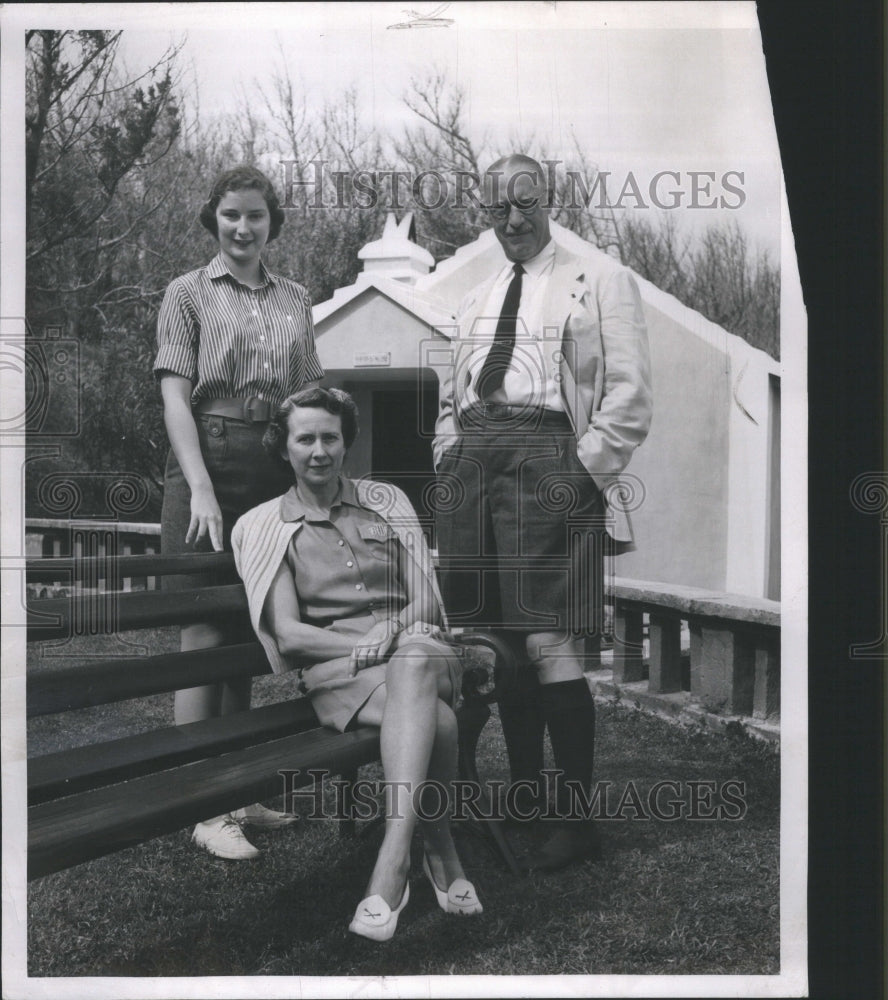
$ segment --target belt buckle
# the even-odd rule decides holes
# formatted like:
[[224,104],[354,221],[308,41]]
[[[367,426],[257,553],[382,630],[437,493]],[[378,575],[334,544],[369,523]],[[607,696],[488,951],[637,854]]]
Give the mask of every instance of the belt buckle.
[[252,395],[244,401],[243,408],[243,419],[247,424],[251,424],[255,422],[255,418],[253,414],[253,410],[254,404],[258,404],[262,402],[257,395]]

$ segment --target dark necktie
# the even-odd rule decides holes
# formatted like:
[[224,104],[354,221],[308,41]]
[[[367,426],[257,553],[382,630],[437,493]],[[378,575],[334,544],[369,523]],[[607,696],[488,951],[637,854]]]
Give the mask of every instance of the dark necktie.
[[502,386],[504,376],[510,365],[515,344],[517,316],[521,297],[523,268],[520,263],[515,263],[513,267],[514,275],[507,289],[493,341],[476,382],[476,390],[480,399],[485,399]]

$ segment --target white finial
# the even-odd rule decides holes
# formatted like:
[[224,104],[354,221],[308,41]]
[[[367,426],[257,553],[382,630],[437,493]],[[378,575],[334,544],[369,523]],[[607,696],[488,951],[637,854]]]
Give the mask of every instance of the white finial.
[[430,253],[414,242],[415,230],[413,212],[407,212],[398,223],[394,212],[389,211],[386,216],[381,237],[365,245],[358,253],[359,259],[364,261],[364,272],[381,275],[412,284],[421,276],[427,274],[434,265],[434,259]]

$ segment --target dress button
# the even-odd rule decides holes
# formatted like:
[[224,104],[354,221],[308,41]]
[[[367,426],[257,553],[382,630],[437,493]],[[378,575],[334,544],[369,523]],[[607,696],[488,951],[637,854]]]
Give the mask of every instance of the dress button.
[[220,436],[221,432],[222,432],[220,427],[216,425],[211,427],[210,432],[212,436]]
[[340,546],[344,546],[344,541],[341,539],[339,539],[337,544]]
[[362,586],[363,585],[359,583],[354,585],[356,590],[360,590],[363,589]]
[[258,314],[256,310],[253,310],[252,313],[252,314],[255,318]]
[[354,566],[354,562],[350,560],[346,562],[346,564],[348,568],[350,568]]
[[264,364],[264,368],[268,369],[269,367],[269,363],[267,362],[265,363]]
[[266,338],[265,337],[264,335],[260,335],[260,341],[264,342]]

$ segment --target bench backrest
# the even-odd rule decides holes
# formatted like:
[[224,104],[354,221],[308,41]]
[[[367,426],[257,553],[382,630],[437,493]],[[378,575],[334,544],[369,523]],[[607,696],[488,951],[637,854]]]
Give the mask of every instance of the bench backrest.
[[[195,555],[33,559],[27,562],[27,582],[59,583],[72,589],[68,596],[28,600],[28,642],[58,642],[84,635],[107,635],[154,627],[186,624],[197,621],[223,621],[249,629],[246,595],[240,582],[173,592],[151,591],[121,593],[112,588],[124,577],[233,571],[233,557],[229,552]],[[54,713],[270,672],[264,652],[256,640],[216,648],[143,657],[130,656],[103,658],[75,666],[61,657],[58,663],[28,678],[27,717]]]

